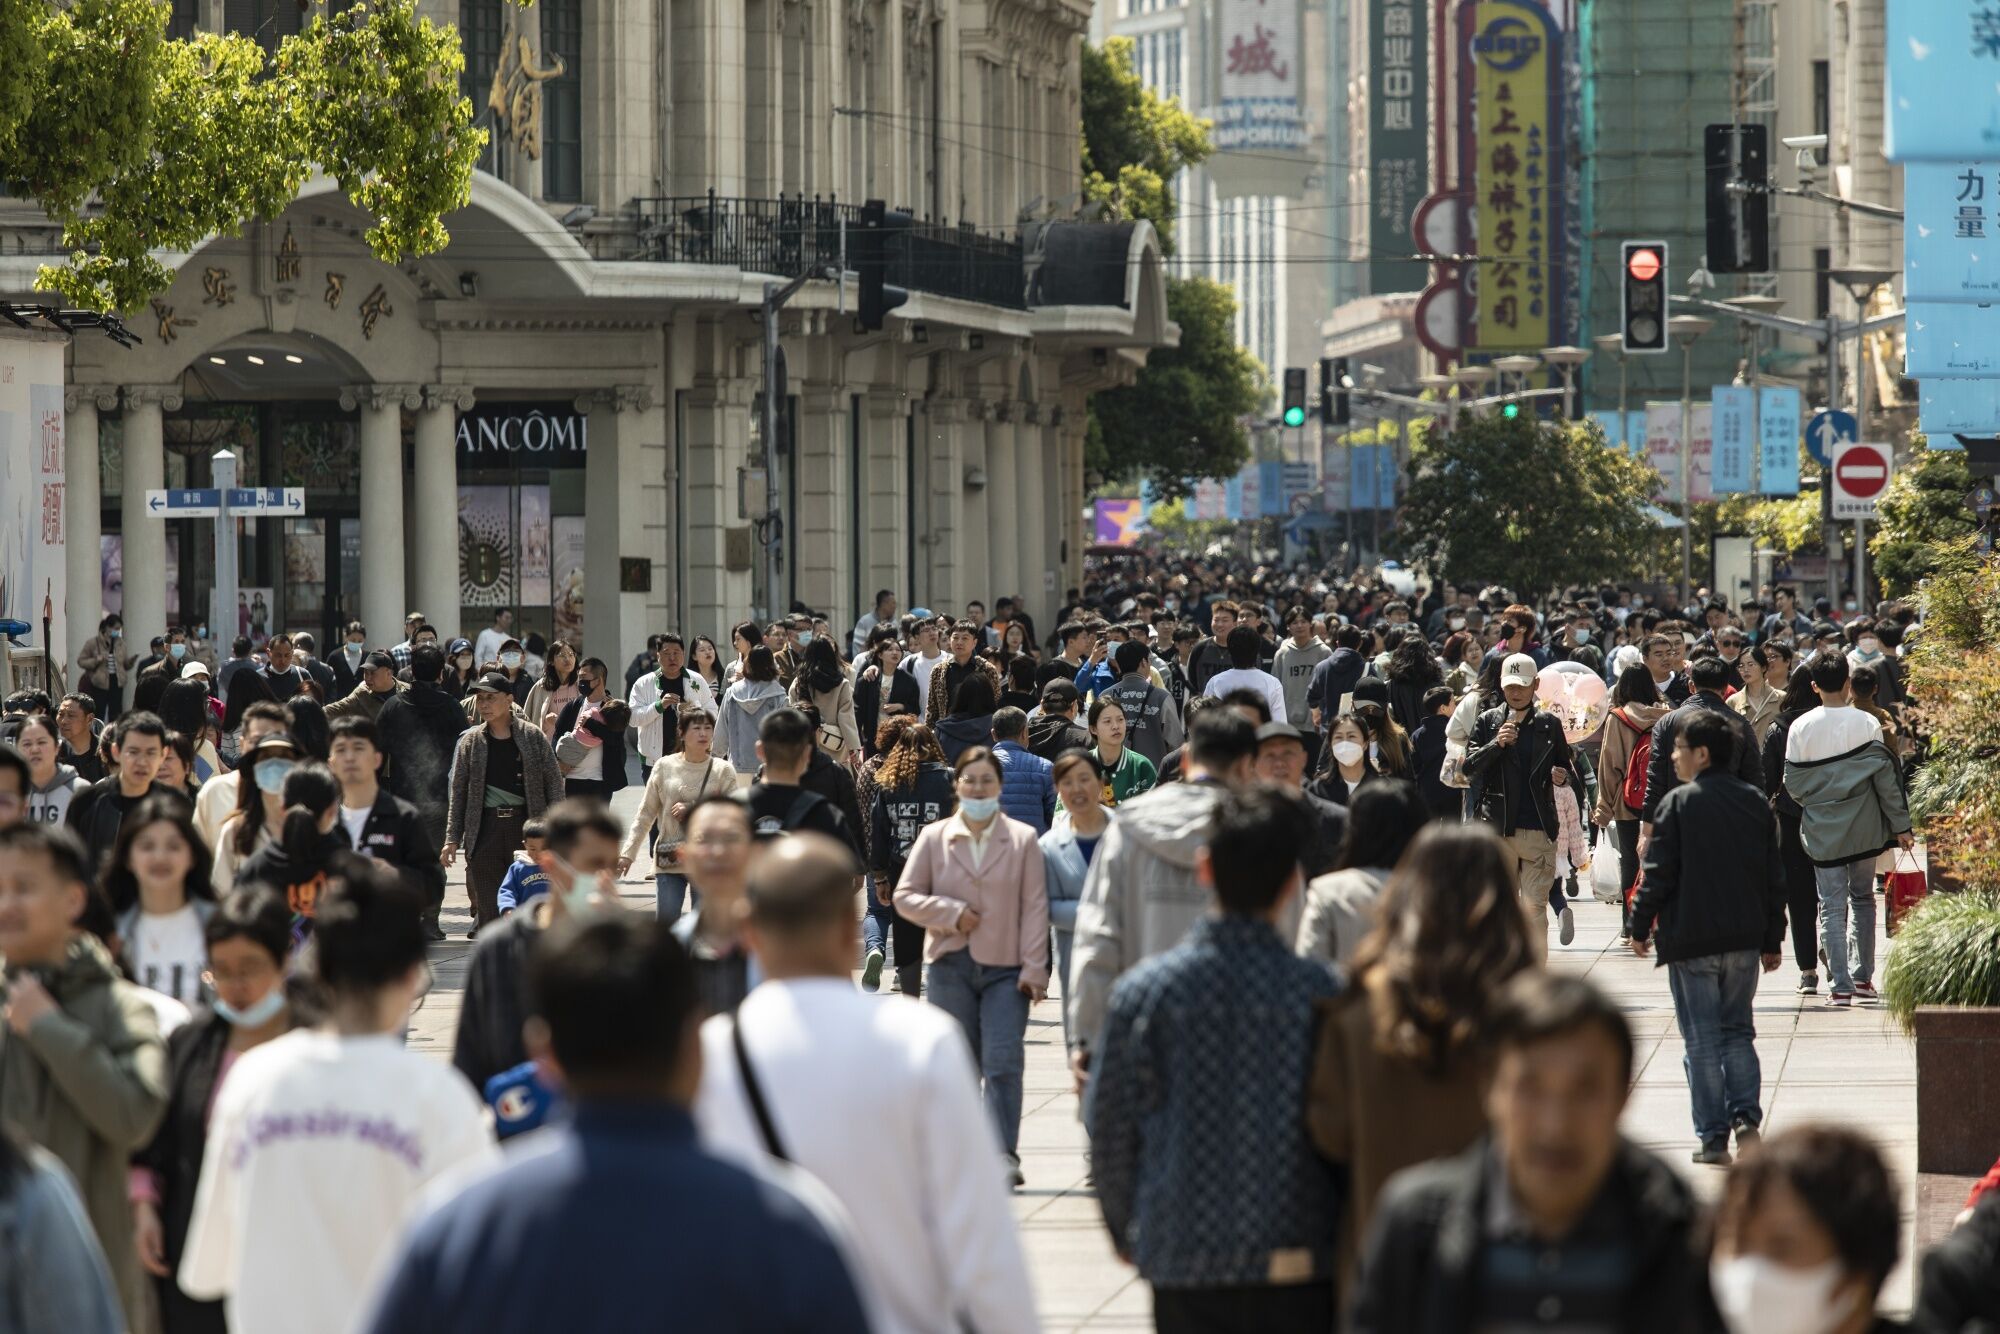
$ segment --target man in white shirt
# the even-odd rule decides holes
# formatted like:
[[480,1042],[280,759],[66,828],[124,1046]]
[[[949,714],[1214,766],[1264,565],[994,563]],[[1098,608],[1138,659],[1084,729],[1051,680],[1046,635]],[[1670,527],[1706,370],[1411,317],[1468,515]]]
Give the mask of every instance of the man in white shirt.
[[911,673],[917,681],[919,700],[928,700],[931,673],[945,660],[945,654],[940,645],[940,621],[934,617],[919,622],[912,631],[914,649],[902,662],[900,669]]
[[495,1152],[481,1102],[456,1069],[406,1049],[400,1034],[430,981],[418,898],[386,871],[354,858],[343,862],[318,901],[315,936],[317,976],[329,993],[329,1028],[297,1030],[245,1054],[231,1070],[216,1100],[179,1275],[181,1290],[201,1300],[226,1299],[230,1328],[306,1334],[349,1334],[377,1270],[391,1258],[403,1223],[427,1185],[455,1168],[488,1160]]
[[486,664],[497,660],[503,643],[514,637],[511,629],[513,614],[511,609],[503,607],[495,611],[492,625],[480,631],[474,646],[475,667],[482,667]]
[[854,1249],[888,1334],[947,1334],[966,1327],[990,1334],[1039,1330],[1028,1269],[1008,1201],[1004,1161],[979,1093],[977,1074],[958,1026],[935,1007],[884,1002],[857,991],[849,971],[856,947],[850,852],[823,836],[802,832],[772,844],[749,876],[745,933],[767,978],[746,997],[734,1018],[718,1015],[703,1024],[704,1074],[694,1110],[704,1140],[722,1155],[755,1165],[781,1155],[824,1183],[865,1226],[857,1230]]
[[1259,693],[1268,702],[1270,719],[1285,720],[1288,716],[1282,685],[1276,677],[1258,667],[1262,650],[1262,639],[1256,629],[1247,624],[1239,624],[1229,632],[1227,646],[1232,666],[1210,678],[1204,691],[1206,695],[1219,699],[1238,689],[1250,689]]

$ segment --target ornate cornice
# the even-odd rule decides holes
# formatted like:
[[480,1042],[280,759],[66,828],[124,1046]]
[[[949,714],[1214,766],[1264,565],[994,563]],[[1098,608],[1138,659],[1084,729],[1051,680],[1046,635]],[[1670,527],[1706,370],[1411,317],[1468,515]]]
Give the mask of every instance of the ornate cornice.
[[428,384],[421,387],[423,407],[431,410],[449,408],[462,412],[474,407],[475,392],[472,386],[459,384]]
[[339,395],[339,401],[342,411],[351,412],[362,406],[377,411],[393,408],[406,408],[413,411],[423,406],[423,388],[416,384],[368,384],[342,386]]
[[586,414],[596,411],[638,412],[647,411],[653,404],[653,395],[650,387],[641,385],[621,385],[587,390],[577,395],[574,401],[575,411]]
[[123,405],[128,409],[141,406],[156,406],[166,412],[178,411],[184,402],[181,388],[178,383],[167,385],[129,385],[122,388]]
[[64,388],[65,410],[69,414],[77,411],[87,402],[100,412],[114,411],[119,405],[119,389],[113,385],[71,385]]

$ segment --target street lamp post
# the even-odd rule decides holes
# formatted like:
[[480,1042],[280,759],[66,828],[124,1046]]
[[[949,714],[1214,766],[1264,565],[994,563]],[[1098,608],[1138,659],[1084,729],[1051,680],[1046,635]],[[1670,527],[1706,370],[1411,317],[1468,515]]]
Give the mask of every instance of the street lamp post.
[[1494,358],[1492,366],[1500,375],[1499,392],[1505,396],[1507,380],[1511,376],[1517,391],[1526,388],[1526,377],[1539,368],[1541,359],[1532,355],[1517,354]]
[[1450,372],[1451,378],[1458,384],[1461,401],[1469,396],[1477,396],[1472,392],[1481,388],[1494,378],[1495,370],[1491,364],[1477,364],[1475,365],[1460,365]]
[[[1856,306],[1859,320],[1866,320],[1876,292],[1898,275],[1894,271],[1883,269],[1845,268],[1830,271],[1829,277],[1847,289]],[[1871,370],[1868,361],[1866,335],[1864,331],[1859,336],[1857,351],[1855,420],[1861,439],[1869,439],[1868,417]],[[1854,520],[1854,588],[1857,604],[1867,604],[1866,581],[1867,569],[1865,519]],[[1837,542],[1837,528],[1831,521],[1831,475],[1823,481],[1823,514],[1827,521],[1830,600],[1839,605],[1833,555]],[[1837,342],[1828,338],[1829,367],[1838,365]],[[1839,403],[1830,394],[1829,409],[1838,409]]]
[[1621,423],[1625,420],[1627,409],[1627,359],[1624,353],[1622,336],[1618,334],[1604,334],[1594,338],[1593,343],[1599,350],[1612,354],[1616,359],[1619,370],[1619,382],[1618,405]]
[[1562,409],[1565,419],[1574,420],[1576,416],[1575,379],[1578,368],[1590,358],[1590,349],[1572,346],[1556,346],[1542,349],[1540,354],[1543,361],[1557,368],[1561,376],[1563,390]]
[[1683,379],[1680,424],[1680,515],[1682,522],[1681,603],[1684,609],[1692,600],[1691,452],[1692,383],[1691,372],[1692,344],[1714,326],[1712,321],[1701,316],[1672,316],[1668,322],[1670,336],[1683,350]]

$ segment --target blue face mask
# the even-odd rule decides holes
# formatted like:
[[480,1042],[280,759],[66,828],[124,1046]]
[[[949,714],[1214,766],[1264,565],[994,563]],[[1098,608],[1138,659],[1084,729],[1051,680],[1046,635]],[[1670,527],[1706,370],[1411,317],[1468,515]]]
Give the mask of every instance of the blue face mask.
[[286,777],[295,766],[296,762],[288,759],[271,759],[256,763],[252,770],[255,783],[260,792],[275,794],[280,793]]
[[959,810],[964,817],[973,821],[984,821],[992,819],[1000,810],[1000,801],[999,797],[983,798],[962,798],[959,803]]
[[185,643],[174,643],[169,646],[169,655],[175,659],[180,659],[184,657],[187,651]]
[[212,1007],[217,1014],[234,1027],[252,1029],[259,1028],[275,1017],[286,1005],[285,986],[280,982],[272,987],[264,996],[245,1009],[238,1009],[219,996],[215,998]]

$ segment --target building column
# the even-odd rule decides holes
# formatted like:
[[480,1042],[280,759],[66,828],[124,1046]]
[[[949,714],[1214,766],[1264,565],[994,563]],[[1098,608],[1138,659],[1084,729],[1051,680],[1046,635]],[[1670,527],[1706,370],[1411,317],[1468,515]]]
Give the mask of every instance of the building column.
[[586,416],[585,508],[590,520],[585,533],[585,652],[613,665],[627,658],[645,639],[646,592],[621,592],[621,555],[644,555],[642,550],[625,551],[642,546],[643,502],[640,427],[634,416],[651,408],[652,392],[644,386],[627,385],[587,392],[576,399],[576,409]]
[[862,510],[867,522],[863,545],[867,576],[862,582],[869,592],[882,587],[901,589],[911,587],[913,573],[906,568],[907,538],[911,499],[907,494],[906,442],[907,420],[904,397],[898,390],[875,388],[863,395],[863,448],[866,453],[864,472],[869,492]]
[[979,400],[967,400],[965,418],[956,428],[961,452],[961,525],[957,540],[956,570],[961,598],[965,589],[977,585],[991,565],[990,478],[987,419],[992,407]]
[[[967,600],[976,597],[988,604],[989,612],[994,599],[1008,592],[1018,580],[1021,521],[1019,500],[1015,419],[1018,415],[1018,404],[1003,401],[995,407],[993,418],[985,422],[988,511],[990,540],[987,568],[969,573]],[[963,613],[963,606],[953,609],[955,615]]]
[[958,606],[963,596],[962,587],[966,572],[964,546],[965,522],[963,508],[964,485],[963,426],[967,416],[965,400],[946,397],[928,399],[926,415],[927,461],[927,520],[924,541],[926,571],[922,577],[914,577],[909,599],[924,598],[923,604],[934,608]]
[[1046,409],[1036,402],[1025,404],[1017,430],[1018,481],[1022,519],[1020,573],[1013,587],[1005,591],[1027,605],[1031,615],[1044,599],[1043,583],[1049,563],[1046,538],[1052,499],[1045,488],[1044,444],[1046,433]]
[[[405,596],[406,532],[404,513],[401,413],[405,405],[416,409],[422,402],[417,386],[369,384],[344,387],[339,398],[343,411],[360,411],[360,536],[363,559],[361,563],[360,617],[380,643],[394,643],[399,636],[381,638],[399,627],[409,606]],[[449,642],[444,625],[434,621],[443,642]]]
[[[168,565],[165,523],[146,509],[146,491],[165,488],[163,413],[180,409],[182,397],[178,384],[129,386],[124,388],[121,506],[124,641],[120,648],[143,655],[151,639],[166,632],[165,582]],[[126,675],[126,700],[130,701],[132,680]]]
[[444,644],[460,635],[461,605],[457,511],[456,444],[457,414],[470,409],[474,401],[472,388],[461,385],[433,384],[424,386],[415,423],[413,447],[412,546],[414,561],[407,603],[394,609],[392,621],[381,624],[365,618],[372,642],[393,643],[400,638],[402,618],[411,610],[423,611]]
[[795,563],[794,584],[800,601],[831,616],[836,630],[850,629],[859,612],[850,613],[846,601],[851,589],[847,544],[844,540],[847,480],[845,443],[848,429],[845,392],[839,384],[807,383],[799,395],[800,424],[796,437],[797,499],[796,532],[790,546]]
[[80,678],[73,665],[82,644],[96,634],[102,616],[101,513],[102,502],[99,412],[117,409],[117,389],[106,386],[71,386],[65,389],[65,491],[64,508],[67,642],[54,648],[65,655],[65,678],[74,683]]

